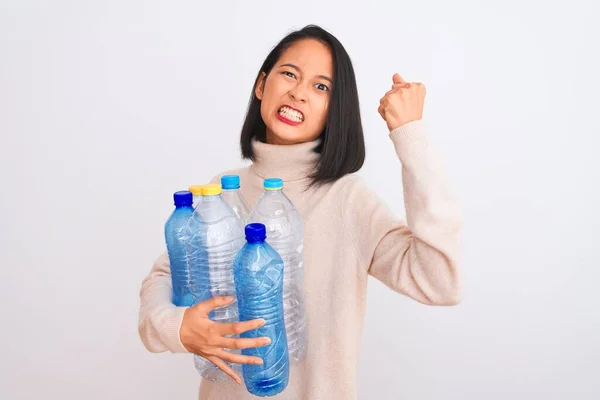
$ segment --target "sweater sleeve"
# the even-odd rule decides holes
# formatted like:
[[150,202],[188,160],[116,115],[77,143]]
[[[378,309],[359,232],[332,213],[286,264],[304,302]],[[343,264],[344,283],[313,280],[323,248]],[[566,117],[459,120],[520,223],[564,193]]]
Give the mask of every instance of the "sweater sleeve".
[[392,289],[421,303],[431,305],[454,305],[459,302],[460,294],[459,262],[461,222],[458,207],[446,183],[441,159],[429,141],[422,121],[414,121],[392,131],[390,136],[402,165],[402,177],[406,222],[395,217],[383,201],[361,181],[351,186],[346,196],[345,221],[361,264],[367,266],[368,273]]
[[144,346],[150,351],[156,353],[168,351],[175,353],[189,353],[181,342],[179,333],[184,313],[187,307],[176,307],[172,302],[172,288],[169,259],[165,251],[155,262],[150,272],[143,281],[140,293],[140,306],[138,331]]

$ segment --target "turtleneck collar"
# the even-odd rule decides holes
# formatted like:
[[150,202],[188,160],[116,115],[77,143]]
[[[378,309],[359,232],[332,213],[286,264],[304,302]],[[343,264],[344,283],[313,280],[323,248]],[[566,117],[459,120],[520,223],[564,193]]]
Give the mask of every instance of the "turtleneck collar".
[[292,181],[307,178],[312,172],[314,167],[320,156],[321,155],[313,151],[320,143],[320,139],[313,140],[315,141],[292,145],[274,145],[254,140],[252,144],[255,157],[255,160],[251,167],[256,174],[263,178],[275,177],[283,179],[285,181]]

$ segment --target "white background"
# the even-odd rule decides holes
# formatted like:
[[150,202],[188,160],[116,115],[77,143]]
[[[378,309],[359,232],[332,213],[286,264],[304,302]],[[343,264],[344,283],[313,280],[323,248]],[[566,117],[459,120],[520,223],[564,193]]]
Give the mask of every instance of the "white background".
[[190,356],[147,353],[137,334],[140,283],[164,248],[162,228],[172,208],[172,192],[207,180],[219,171],[240,166],[238,136],[254,77],[266,54],[289,30],[317,22],[340,39],[352,57],[357,74],[368,155],[362,173],[397,213],[404,216],[399,163],[377,109],[380,97],[389,89],[393,72],[400,72],[407,80],[424,82],[428,89],[425,117],[432,137],[445,156],[448,175],[464,210],[464,244],[465,298],[457,308],[437,308],[420,305],[371,280],[358,388],[360,399],[599,399],[600,318],[598,234],[600,227],[600,164],[598,157],[600,70],[598,8],[594,1],[389,1],[352,3],[327,1],[278,2],[126,1],[0,1],[0,153],[1,157],[0,394],[1,399],[194,399],[199,381]]

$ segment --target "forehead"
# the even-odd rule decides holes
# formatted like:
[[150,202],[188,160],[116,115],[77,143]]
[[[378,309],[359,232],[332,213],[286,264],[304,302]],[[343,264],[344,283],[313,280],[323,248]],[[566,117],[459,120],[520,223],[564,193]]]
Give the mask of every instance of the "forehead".
[[329,48],[325,44],[313,39],[305,39],[296,42],[283,52],[278,63],[279,65],[287,63],[293,64],[300,68],[305,74],[312,75],[320,75],[333,76],[333,62]]

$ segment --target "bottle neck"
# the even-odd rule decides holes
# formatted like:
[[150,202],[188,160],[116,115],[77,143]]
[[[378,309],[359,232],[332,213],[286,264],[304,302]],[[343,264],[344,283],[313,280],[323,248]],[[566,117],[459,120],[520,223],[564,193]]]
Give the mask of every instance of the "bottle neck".
[[202,196],[202,201],[205,202],[214,202],[218,201],[221,197],[221,194],[217,195],[208,195]]

